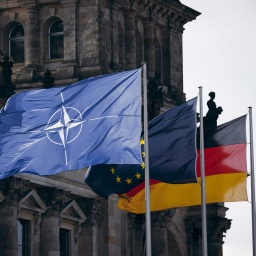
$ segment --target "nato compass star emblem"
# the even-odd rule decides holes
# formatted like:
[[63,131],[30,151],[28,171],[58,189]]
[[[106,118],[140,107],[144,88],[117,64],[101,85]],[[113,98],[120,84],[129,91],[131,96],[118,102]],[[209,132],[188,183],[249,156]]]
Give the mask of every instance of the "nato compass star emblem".
[[67,152],[67,148],[68,144],[72,143],[75,139],[77,139],[81,132],[83,125],[82,115],[81,114],[76,108],[72,107],[65,107],[64,104],[64,99],[62,94],[61,92],[62,104],[62,108],[56,111],[50,118],[47,124],[45,129],[44,129],[49,140],[53,143],[58,145],[62,145],[64,148],[66,165],[68,165]]

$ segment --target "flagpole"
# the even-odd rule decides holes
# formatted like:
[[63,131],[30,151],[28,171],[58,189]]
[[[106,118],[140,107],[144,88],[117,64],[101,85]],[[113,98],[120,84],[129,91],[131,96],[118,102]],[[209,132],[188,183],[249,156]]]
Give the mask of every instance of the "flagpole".
[[151,256],[152,255],[151,250],[151,228],[150,207],[150,192],[149,171],[149,160],[148,139],[148,119],[147,98],[147,70],[146,63],[143,63],[143,88],[144,116],[144,139],[145,143],[144,147],[145,153],[145,193],[146,213],[146,254],[147,256]]
[[206,209],[206,203],[205,184],[205,171],[204,152],[204,136],[203,117],[203,106],[202,91],[202,87],[199,87],[200,105],[200,163],[201,169],[201,197],[202,203],[201,201],[202,219],[202,254],[203,256],[207,256],[208,254],[207,247],[207,228]]
[[254,163],[254,158],[253,139],[253,133],[252,114],[252,107],[249,107],[249,116],[250,142],[250,158],[251,176],[251,189],[252,213],[252,233],[253,251],[253,255],[256,255],[256,233],[255,235],[256,229],[256,219],[255,212],[256,214],[255,195],[255,182]]

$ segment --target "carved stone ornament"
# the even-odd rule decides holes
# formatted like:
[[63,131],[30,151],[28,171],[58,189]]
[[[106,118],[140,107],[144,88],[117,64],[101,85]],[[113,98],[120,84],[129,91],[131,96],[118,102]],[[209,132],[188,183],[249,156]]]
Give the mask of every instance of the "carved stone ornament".
[[166,227],[169,222],[171,222],[174,215],[176,211],[176,209],[168,209],[166,210],[154,212],[151,213],[151,217],[152,225],[159,227],[163,227],[162,228]]
[[225,234],[227,230],[230,229],[231,225],[231,220],[226,218],[216,217],[212,217],[207,220],[207,228],[208,238],[209,242],[215,243],[223,243],[223,237],[225,237],[224,232]]
[[[223,243],[223,237],[225,237],[224,233],[231,227],[231,220],[227,219],[228,218],[216,217],[208,217],[207,220],[207,234],[208,242],[211,243]],[[192,234],[195,239],[199,241],[199,244],[201,244],[202,232],[202,224],[201,219],[194,219],[192,220],[186,220],[186,224],[187,230],[188,231]]]
[[0,181],[0,189],[2,193],[5,197],[5,201],[3,202],[12,203],[18,203],[21,198],[22,198],[24,193],[28,188],[28,186],[29,182],[20,178],[11,177]]
[[71,200],[71,196],[69,191],[65,191],[61,189],[55,188],[49,188],[45,187],[45,188],[38,189],[38,193],[42,199],[43,199],[46,204],[48,208],[48,209],[46,212],[46,214],[51,215],[59,215],[61,211],[65,206],[67,203],[67,202]]
[[41,218],[41,212],[37,212],[36,214],[35,212],[34,219],[34,234],[35,236],[40,228]]
[[81,231],[81,225],[82,224],[78,223],[74,225],[74,240],[76,244],[78,240],[79,239],[79,235]]
[[76,200],[79,206],[83,211],[85,214],[87,218],[85,224],[94,225],[100,226],[104,218],[104,200],[100,199],[82,198]]

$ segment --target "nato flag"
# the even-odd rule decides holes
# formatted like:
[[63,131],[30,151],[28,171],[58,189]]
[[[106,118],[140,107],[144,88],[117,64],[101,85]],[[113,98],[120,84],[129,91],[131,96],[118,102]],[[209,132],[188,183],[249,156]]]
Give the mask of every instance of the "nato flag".
[[141,164],[140,138],[141,132],[141,69],[128,71],[100,76],[83,80],[69,86],[49,89],[34,90],[18,93],[11,97],[4,108],[0,110],[0,179],[19,173],[24,173],[42,175],[53,175],[60,172],[70,170],[77,170],[94,164]]

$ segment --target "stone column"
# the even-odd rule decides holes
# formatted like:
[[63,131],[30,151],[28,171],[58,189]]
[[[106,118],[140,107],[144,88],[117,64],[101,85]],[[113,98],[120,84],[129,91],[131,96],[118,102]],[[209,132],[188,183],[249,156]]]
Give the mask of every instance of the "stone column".
[[199,256],[201,256],[202,248],[202,244],[201,233],[203,233],[199,230],[202,229],[201,222],[196,221],[192,218],[190,218],[185,220],[186,228],[187,241],[188,251],[188,255]]
[[79,34],[78,42],[79,48],[79,53],[78,57],[79,61],[79,78],[85,78],[93,76],[102,75],[101,69],[102,70],[100,62],[99,50],[100,48],[100,26],[101,14],[99,18],[99,7],[96,1],[79,1],[79,5],[78,12],[79,18],[78,22]]
[[182,44],[183,28],[181,23],[180,23],[177,15],[173,15],[168,17],[168,26],[162,30],[163,40],[163,62],[164,60],[163,69],[163,80],[164,84],[168,86],[168,94],[172,100],[176,101],[176,104],[179,104],[185,101],[185,95],[183,92],[183,55]]
[[174,209],[170,209],[166,210],[157,212],[153,212],[151,213],[152,231],[152,256],[163,256],[168,255],[168,234],[167,225],[172,219],[173,215],[174,215],[176,210]]
[[18,212],[18,206],[19,202],[22,197],[24,192],[27,188],[27,183],[23,180],[12,177],[7,179],[0,181],[0,190],[4,193],[5,199],[0,205],[0,255],[13,256],[19,255],[18,254],[17,228]]
[[127,252],[128,253],[130,253],[126,255],[136,256],[139,256],[144,255],[146,243],[145,238],[146,238],[144,221],[145,223],[145,216],[142,214],[138,214],[128,213],[128,219],[129,235],[128,242],[129,240],[128,246],[129,248]]
[[59,255],[59,240],[60,218],[60,213],[65,204],[70,200],[69,194],[70,193],[56,188],[43,188],[38,190],[39,194],[47,204],[48,209],[42,216],[41,222],[40,239],[41,242],[40,253],[41,256],[55,256]]
[[123,68],[119,63],[119,43],[118,24],[118,17],[119,12],[118,7],[117,7],[112,3],[110,10],[110,23],[111,49],[111,57],[110,68],[115,71],[121,68]]
[[154,27],[154,23],[150,21],[144,23],[144,51],[145,61],[147,65],[147,68],[148,78],[153,78],[155,75],[155,45],[154,40],[155,36]]
[[[168,23],[168,27],[170,31],[170,56],[171,60],[170,65],[171,83],[172,89],[177,90],[175,91],[183,92],[183,49],[182,40],[184,28],[183,29],[184,22],[183,22],[181,17],[177,15],[171,15],[167,17]],[[185,101],[185,98],[181,99]]]
[[107,255],[107,248],[104,244],[106,240],[106,237],[104,233],[104,229],[103,225],[104,219],[104,201],[95,199],[82,198],[76,200],[79,206],[87,217],[86,222],[82,225],[80,234],[79,247],[79,255],[88,255],[95,256],[102,255],[102,251],[104,251],[104,255]]
[[30,6],[26,6],[26,12],[25,41],[25,62],[26,68],[31,69],[39,69],[40,65],[39,59],[40,53],[40,40],[39,11],[38,7],[36,5],[32,5]]
[[76,76],[77,70],[77,61],[77,28],[78,30],[77,23],[77,0],[62,0],[61,3],[62,3],[63,11],[63,15],[65,18],[63,19],[64,31],[64,60],[61,67],[57,69],[57,76],[62,79],[73,78]]
[[176,87],[179,91],[183,92],[183,60],[182,41],[182,34],[183,32],[180,28],[179,30],[173,27],[172,26],[170,36],[170,40],[171,48],[170,46],[171,54],[171,65],[170,69],[171,77],[171,82],[172,86]]
[[168,27],[161,30],[162,40],[162,45],[163,63],[163,72],[162,76],[163,80],[163,85],[168,87],[168,89],[170,88],[171,84],[170,78],[171,76],[170,70],[171,72],[170,65],[170,51],[171,47],[170,40],[170,30]]
[[135,31],[136,27],[135,22],[135,16],[133,12],[131,11],[126,11],[125,14],[125,32],[124,30],[125,38],[125,69],[127,69],[127,70],[136,68],[136,36]]

